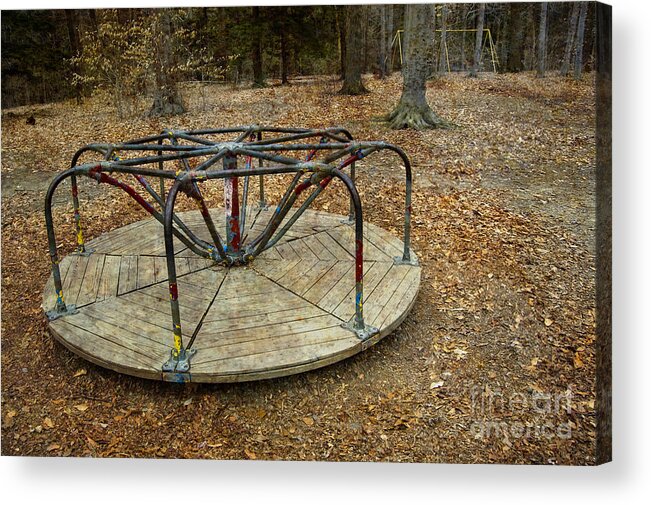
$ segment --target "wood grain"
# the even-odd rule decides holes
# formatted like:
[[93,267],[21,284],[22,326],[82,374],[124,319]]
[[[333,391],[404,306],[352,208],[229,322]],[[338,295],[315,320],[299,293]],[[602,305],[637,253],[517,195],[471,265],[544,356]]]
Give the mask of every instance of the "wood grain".
[[[183,380],[198,382],[236,382],[282,376],[322,367],[358,353],[390,333],[402,322],[415,302],[420,284],[421,267],[395,264],[394,257],[402,254],[402,240],[367,222],[364,226],[364,313],[366,323],[380,328],[379,334],[364,342],[342,325],[355,315],[354,227],[343,223],[345,216],[308,210],[278,243],[245,267],[224,268],[196,255],[176,240],[175,250],[181,324],[185,342],[196,331],[191,371]],[[119,372],[157,380],[173,380],[170,374],[162,374],[161,367],[173,346],[173,338],[167,269],[161,225],[152,218],[110,232],[90,241],[88,245],[96,251],[89,256],[71,254],[60,262],[65,302],[78,305],[79,313],[62,317],[49,323],[52,334],[72,351],[97,364]],[[250,239],[263,230],[274,210],[248,210],[245,235]],[[210,239],[199,212],[191,211],[178,214],[199,237]],[[55,306],[56,296],[51,277],[43,290],[43,309],[50,310]],[[221,209],[212,209],[211,216],[224,237],[225,220]]]

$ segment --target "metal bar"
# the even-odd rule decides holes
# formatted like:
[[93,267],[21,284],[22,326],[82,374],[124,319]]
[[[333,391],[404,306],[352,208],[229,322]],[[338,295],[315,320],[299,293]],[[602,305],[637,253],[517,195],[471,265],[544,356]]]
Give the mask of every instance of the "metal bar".
[[190,195],[195,201],[207,227],[214,243],[214,248],[217,252],[219,256],[225,263],[229,264],[230,261],[227,255],[222,241],[213,221],[208,208],[195,181],[188,180],[185,184],[193,184],[191,192],[190,190]]
[[332,170],[333,176],[338,178],[344,183],[348,190],[354,203],[355,219],[355,288],[356,292],[355,301],[355,317],[353,329],[363,331],[366,329],[363,314],[363,219],[361,201],[355,186],[350,178],[345,174],[341,172],[337,167]]
[[405,169],[405,209],[404,224],[403,253],[402,262],[411,262],[410,253],[410,238],[411,218],[412,208],[411,204],[412,196],[412,173],[410,160],[402,149],[396,146],[387,143],[383,148],[391,150],[398,154],[404,163]]
[[[243,239],[245,230],[246,220],[247,204],[249,185],[249,176],[245,176],[244,180],[240,213],[240,235]],[[245,169],[251,169],[252,157],[247,155],[245,163]]]
[[[71,174],[71,189],[73,205],[73,212],[75,224],[77,245],[77,252],[82,254],[87,253],[83,237],[79,207],[78,190],[77,178],[75,174]],[[104,151],[94,147],[86,146],[86,147],[79,149],[74,155],[72,159],[70,168],[74,168],[76,165],[80,157],[83,153],[92,150],[104,155]]]
[[176,270],[175,265],[173,236],[172,233],[172,223],[173,209],[178,192],[181,187],[182,181],[178,179],[172,186],[167,198],[164,216],[164,236],[166,255],[166,259],[168,274],[168,279],[174,339],[174,346],[172,352],[172,357],[178,359],[184,353],[181,323]]
[[[240,249],[240,238],[241,240],[239,221],[239,198],[238,177],[229,175],[224,180],[224,203],[226,218],[226,242],[227,252],[232,253],[238,253]],[[223,157],[223,167],[224,171],[233,171],[237,170],[237,159],[234,153],[230,152]]]
[[[258,204],[260,209],[267,209],[267,204],[265,200],[264,187],[264,177],[261,173],[259,176],[259,200]],[[258,130],[257,135],[257,140],[258,142],[262,141],[262,132]],[[259,164],[259,168],[263,167],[264,160],[261,158],[258,159]]]
[[286,233],[301,216],[305,211],[325,188],[333,177],[328,176],[320,181],[319,185],[309,196],[290,218],[280,231],[279,231],[268,241],[263,250],[266,250],[274,246]]
[[264,249],[265,246],[282,221],[291,206],[287,208],[287,203],[290,199],[301,177],[301,172],[297,172],[295,175],[276,209],[274,214],[261,234],[253,240],[247,250],[247,252],[254,251],[253,256],[260,254]]
[[[174,222],[183,233],[185,233],[188,239],[198,246],[209,250],[211,249],[211,245],[196,236],[175,212],[173,218]],[[134,174],[137,180],[162,208],[164,213],[165,202],[158,193],[156,193],[145,178],[140,175]],[[181,240],[183,240],[180,235],[175,235]],[[184,242],[185,246],[189,244]],[[158,221],[162,223],[162,219]]]

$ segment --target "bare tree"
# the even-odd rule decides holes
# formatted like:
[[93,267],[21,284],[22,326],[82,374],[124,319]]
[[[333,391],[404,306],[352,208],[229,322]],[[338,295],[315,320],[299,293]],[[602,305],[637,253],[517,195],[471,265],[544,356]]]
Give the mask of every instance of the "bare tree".
[[391,74],[393,70],[392,61],[392,54],[393,48],[392,48],[394,24],[394,20],[393,5],[389,5],[391,4],[385,6],[386,35],[385,43],[386,43],[387,64],[386,67],[387,75]]
[[443,4],[441,10],[441,36],[440,43],[438,73],[445,73],[447,70],[449,62],[448,62],[447,39],[447,28],[448,6],[445,4]]
[[252,19],[253,25],[252,38],[253,36],[251,55],[253,66],[253,87],[258,88],[267,86],[266,85],[263,69],[262,50],[262,41],[260,25],[260,16],[259,7],[252,7]]
[[406,4],[405,9],[405,36],[403,74],[403,88],[400,100],[396,108],[385,117],[393,129],[413,128],[417,129],[440,128],[447,128],[454,126],[433,112],[426,100],[426,80],[432,67],[433,55],[433,49],[431,41],[432,10],[428,4]]
[[480,3],[477,16],[476,32],[473,65],[469,74],[469,77],[477,77],[480,63],[483,41],[484,20],[485,14],[485,3]]
[[185,108],[178,90],[175,72],[175,59],[174,50],[172,46],[173,36],[172,21],[169,9],[163,9],[153,14],[156,24],[156,36],[155,40],[156,50],[156,57],[154,63],[155,88],[154,93],[154,100],[149,112],[150,116],[174,115],[185,112]]
[[564,53],[560,71],[561,76],[565,76],[568,74],[570,66],[572,54],[574,47],[575,37],[577,29],[577,22],[580,9],[580,5],[578,2],[574,2],[572,6],[571,16],[570,17]]
[[506,71],[511,72],[519,72],[523,70],[524,54],[524,24],[521,18],[524,16],[527,5],[515,2],[508,5],[509,9],[509,13],[508,22],[509,26],[508,45],[508,56],[506,60]]
[[344,82],[340,93],[350,95],[356,95],[363,94],[368,92],[363,84],[361,76],[364,62],[363,57],[363,45],[362,41],[363,37],[363,16],[364,10],[362,5],[347,5],[344,7],[345,17],[345,47]]
[[583,64],[583,49],[584,41],[585,25],[587,14],[588,2],[581,2],[577,31],[576,42],[575,62],[574,69],[574,78],[578,80],[581,75]]
[[541,2],[541,9],[538,38],[538,50],[537,73],[537,77],[541,78],[544,77],[546,69],[546,54],[547,24],[548,2]]
[[[66,9],[65,12],[66,23],[67,27],[70,45],[73,56],[79,56],[81,51],[80,40],[78,29],[78,10],[72,9]],[[77,82],[74,86],[76,102],[77,104],[81,104],[81,92],[82,90],[81,83]],[[79,65],[73,61],[72,68],[73,73],[79,73],[80,71]]]
[[381,4],[376,7],[379,15],[379,28],[378,59],[379,77],[383,80],[387,74],[387,46],[386,42],[387,38],[387,28],[386,9],[392,7],[385,4]]

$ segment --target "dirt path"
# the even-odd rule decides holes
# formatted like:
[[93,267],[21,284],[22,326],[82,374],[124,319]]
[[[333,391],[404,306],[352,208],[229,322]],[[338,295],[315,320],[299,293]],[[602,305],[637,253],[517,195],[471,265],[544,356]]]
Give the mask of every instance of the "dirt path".
[[[3,454],[218,458],[228,459],[355,460],[592,464],[594,445],[594,130],[594,106],[589,77],[580,85],[549,77],[544,84],[528,75],[466,79],[453,77],[432,83],[427,96],[435,109],[461,127],[448,132],[394,132],[369,119],[382,114],[399,98],[399,76],[383,82],[369,78],[370,95],[353,98],[334,95],[337,84],[329,79],[260,90],[210,89],[205,96],[188,91],[191,112],[173,121],[188,128],[215,124],[213,118],[229,116],[229,124],[265,123],[314,126],[345,125],[359,138],[383,139],[402,146],[412,157],[415,172],[414,245],[423,266],[422,292],[410,316],[394,334],[360,355],[320,370],[275,380],[244,384],[207,386],[163,384],[122,376],[89,364],[55,343],[49,335],[39,307],[41,290],[49,274],[41,204],[50,177],[67,163],[74,150],[86,141],[117,141],[160,130],[165,124],[141,118],[119,119],[99,99],[80,106],[58,104],[35,110],[36,126],[26,126],[20,116],[3,118],[2,215],[2,380]],[[373,158],[360,167],[360,187],[368,219],[400,235],[399,213],[403,174],[391,158]],[[81,199],[100,203],[86,212],[88,237],[143,217],[128,202],[87,182]],[[342,192],[335,192],[317,203],[317,208],[333,210],[347,206]],[[70,225],[69,204],[60,199],[58,225]],[[62,250],[69,251],[73,243],[67,239]],[[269,187],[277,197],[279,185]]]

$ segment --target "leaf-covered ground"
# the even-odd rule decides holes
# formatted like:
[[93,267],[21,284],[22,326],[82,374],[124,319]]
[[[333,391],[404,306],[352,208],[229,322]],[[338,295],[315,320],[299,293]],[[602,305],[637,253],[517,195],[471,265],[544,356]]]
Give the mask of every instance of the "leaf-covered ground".
[[[400,96],[401,82],[398,74],[385,81],[367,78],[370,94],[356,98],[336,95],[339,83],[330,78],[300,79],[290,86],[252,90],[218,86],[184,89],[190,112],[168,120],[117,117],[106,98],[3,111],[2,123],[2,454],[185,458],[594,464],[595,425],[594,408],[594,295],[594,98],[591,75],[579,83],[552,77],[541,80],[523,75],[482,76],[477,81],[454,75],[428,84],[428,99],[436,111],[460,127],[443,131],[392,131],[373,119],[390,110]],[[415,179],[413,244],[423,266],[422,286],[413,312],[393,335],[353,358],[316,371],[268,381],[229,385],[178,385],[135,379],[94,366],[66,350],[49,336],[39,299],[49,271],[42,203],[50,178],[66,166],[75,150],[86,142],[124,140],[170,127],[221,126],[250,123],[315,127],[343,125],[358,138],[387,140],[404,148],[413,159]],[[392,156],[375,155],[359,165],[359,185],[365,207],[365,218],[399,234],[404,171]],[[83,214],[88,238],[146,216],[123,197],[87,182],[82,187]],[[70,203],[57,197],[57,224],[70,231],[61,248],[63,255],[73,250]],[[316,208],[345,213],[347,201],[341,188],[317,202]],[[277,197],[282,186],[278,181],[270,190]],[[32,114],[37,124],[25,124]]]

